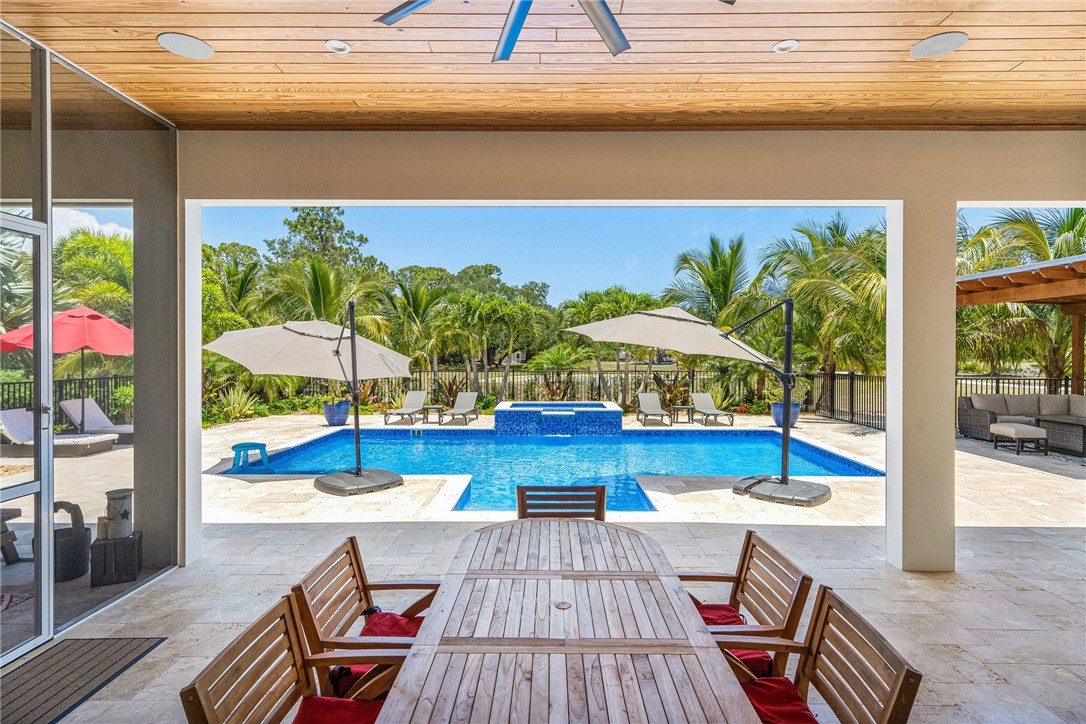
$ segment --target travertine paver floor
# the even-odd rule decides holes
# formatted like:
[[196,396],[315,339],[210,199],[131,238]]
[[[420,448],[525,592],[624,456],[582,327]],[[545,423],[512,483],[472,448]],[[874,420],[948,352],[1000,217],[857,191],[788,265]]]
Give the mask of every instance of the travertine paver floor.
[[[678,568],[731,568],[748,525],[770,538],[822,583],[836,587],[926,675],[912,722],[1086,722],[1086,467],[1073,459],[993,453],[982,443],[958,441],[958,556],[956,573],[903,573],[884,562],[882,481],[834,482],[834,500],[818,509],[794,509],[742,499],[710,480],[647,481],[677,501],[665,516],[626,522],[656,537]],[[421,520],[443,480],[420,478],[394,490],[346,499],[315,495],[309,480],[251,482],[206,474],[204,556],[192,566],[173,571],[66,632],[66,636],[161,635],[170,639],[77,710],[67,721],[120,722],[167,722],[184,720],[176,693],[216,652],[347,535],[358,535],[371,577],[441,577],[464,534],[482,524],[479,520]],[[228,453],[230,443],[253,437],[255,428],[271,448],[320,431],[310,416],[227,425],[205,433],[205,466],[210,468]],[[804,417],[798,434],[877,466],[882,462],[882,433]],[[765,425],[763,418],[740,418],[739,425]],[[833,718],[819,707],[822,720]]]

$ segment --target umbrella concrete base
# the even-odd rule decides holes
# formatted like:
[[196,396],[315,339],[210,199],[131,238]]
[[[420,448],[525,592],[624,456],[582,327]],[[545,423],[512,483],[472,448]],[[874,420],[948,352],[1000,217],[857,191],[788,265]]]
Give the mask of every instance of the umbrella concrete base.
[[356,476],[351,472],[338,473],[316,477],[314,487],[322,492],[339,496],[348,496],[379,491],[399,486],[405,484],[402,476],[391,471],[376,469],[362,469],[360,476]]
[[826,502],[831,498],[831,489],[823,484],[798,480],[792,480],[782,485],[779,478],[771,476],[751,476],[740,480],[733,485],[733,493],[740,495],[747,495],[752,498],[787,505],[806,507],[813,507]]

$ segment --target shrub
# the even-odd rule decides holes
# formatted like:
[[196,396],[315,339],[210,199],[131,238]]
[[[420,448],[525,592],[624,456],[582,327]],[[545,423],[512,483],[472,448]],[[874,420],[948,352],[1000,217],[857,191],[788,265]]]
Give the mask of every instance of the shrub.
[[254,416],[258,407],[259,399],[239,385],[234,385],[220,393],[217,406],[226,421],[233,421]]
[[134,401],[134,386],[130,384],[114,389],[110,397],[110,413],[112,417],[122,419],[124,423],[129,424],[132,422],[132,418]]

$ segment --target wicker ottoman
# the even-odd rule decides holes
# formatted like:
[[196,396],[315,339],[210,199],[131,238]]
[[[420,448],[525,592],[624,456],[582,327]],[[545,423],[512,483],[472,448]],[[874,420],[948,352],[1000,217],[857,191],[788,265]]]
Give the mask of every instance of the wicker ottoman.
[[998,449],[1004,437],[1003,444],[1009,447],[1013,444],[1016,454],[1020,455],[1026,444],[1030,444],[1032,450],[1036,452],[1043,452],[1047,457],[1048,451],[1047,433],[1043,428],[1017,423],[995,423],[990,426],[990,430],[994,443],[994,448]]

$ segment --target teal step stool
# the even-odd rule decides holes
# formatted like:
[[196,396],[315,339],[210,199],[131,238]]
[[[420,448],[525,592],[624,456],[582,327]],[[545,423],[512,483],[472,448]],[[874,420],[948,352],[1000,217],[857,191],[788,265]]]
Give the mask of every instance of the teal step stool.
[[266,444],[254,442],[246,442],[233,445],[231,449],[234,451],[233,466],[234,469],[249,468],[249,453],[253,451],[258,451],[261,459],[261,465],[265,467],[268,465],[268,461],[266,449]]

